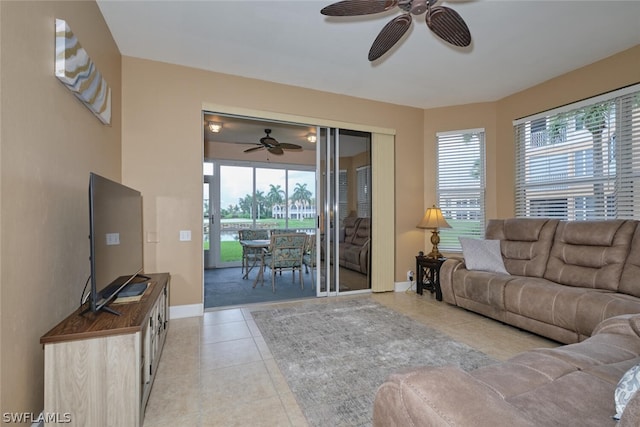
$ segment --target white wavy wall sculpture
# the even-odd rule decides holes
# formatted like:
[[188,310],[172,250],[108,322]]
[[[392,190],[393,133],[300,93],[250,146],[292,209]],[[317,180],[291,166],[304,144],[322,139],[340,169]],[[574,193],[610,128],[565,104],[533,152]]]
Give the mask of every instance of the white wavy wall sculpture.
[[111,124],[111,90],[102,76],[65,21],[61,19],[56,19],[55,67],[55,75],[105,124]]

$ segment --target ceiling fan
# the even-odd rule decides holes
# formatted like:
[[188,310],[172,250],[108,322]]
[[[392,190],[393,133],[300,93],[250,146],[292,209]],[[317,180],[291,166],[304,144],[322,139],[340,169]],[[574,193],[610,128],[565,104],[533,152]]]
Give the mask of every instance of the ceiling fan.
[[285,152],[282,150],[300,150],[303,148],[299,145],[287,143],[279,143],[277,140],[270,136],[271,129],[265,129],[266,136],[260,138],[260,142],[256,143],[257,147],[253,147],[243,151],[246,153],[251,152],[266,148],[270,153],[277,155],[281,155]]
[[461,47],[469,46],[471,42],[471,34],[465,22],[457,12],[450,8],[435,5],[442,0],[343,0],[325,7],[320,11],[325,16],[354,16],[375,14],[388,11],[397,6],[406,12],[388,22],[375,39],[370,49],[368,56],[369,61],[374,61],[379,58],[395,45],[411,26],[412,22],[412,15],[420,15],[426,12],[426,23],[430,30],[443,40],[453,45]]

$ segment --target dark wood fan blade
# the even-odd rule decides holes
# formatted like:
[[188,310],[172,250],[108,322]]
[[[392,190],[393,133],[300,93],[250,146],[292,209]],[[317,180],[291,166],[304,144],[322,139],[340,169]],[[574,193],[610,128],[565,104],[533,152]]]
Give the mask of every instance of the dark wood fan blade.
[[385,25],[374,41],[370,49],[368,56],[369,61],[374,61],[383,55],[396,44],[409,28],[412,22],[411,14],[407,13],[397,17]]
[[298,150],[303,148],[299,145],[288,143],[281,143],[277,146],[283,149],[290,150]]
[[355,16],[373,14],[386,11],[394,7],[398,4],[398,0],[343,0],[325,7],[321,10],[321,14],[328,16]]
[[260,138],[260,142],[264,145],[268,147],[279,145],[279,142],[272,137],[268,136],[267,136]]
[[283,149],[279,146],[273,146],[266,149],[271,153],[277,155],[281,155],[284,153]]
[[255,147],[244,150],[245,153],[247,153],[251,152],[265,148],[264,146],[259,146]]
[[439,37],[445,41],[456,46],[465,47],[470,45],[471,41],[471,34],[466,24],[462,18],[457,12],[450,8],[442,6],[432,7],[430,15],[427,15],[426,22],[429,28]]

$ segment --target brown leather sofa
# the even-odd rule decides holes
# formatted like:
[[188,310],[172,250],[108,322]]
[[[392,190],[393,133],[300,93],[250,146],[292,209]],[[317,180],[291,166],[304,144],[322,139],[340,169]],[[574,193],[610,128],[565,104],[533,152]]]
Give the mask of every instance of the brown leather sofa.
[[343,223],[343,236],[341,236],[339,243],[339,265],[367,275],[369,264],[369,254],[371,223],[370,218],[346,217]]
[[612,417],[616,412],[614,393],[618,382],[627,370],[640,362],[640,315],[623,315],[604,320],[596,328],[591,337],[581,342],[551,349],[538,349],[522,353],[506,361],[467,372],[455,367],[423,368],[392,374],[377,391],[373,412],[373,427],[409,426],[538,427],[615,427],[640,426],[640,393],[636,393],[627,404],[618,425]]
[[505,362],[483,367],[468,373],[454,367],[420,368],[392,374],[378,390],[374,406],[374,426],[536,426],[617,427],[640,426],[640,393],[635,393],[618,425],[612,417],[616,412],[614,394],[616,386],[626,371],[640,362],[640,223],[632,220],[588,221],[561,221],[550,219],[508,219],[490,221],[485,232],[485,238],[500,240],[500,250],[507,274],[467,269],[464,259],[447,259],[440,270],[440,281],[444,301],[566,344],[554,349],[538,349],[523,353]]
[[489,221],[485,233],[486,239],[499,239],[505,268],[511,275],[468,270],[463,258],[451,258],[444,262],[440,271],[440,283],[444,301],[563,343],[579,342],[591,336],[594,329],[602,320],[621,314],[640,313],[640,229],[638,221],[628,220],[593,221],[561,221],[550,219],[520,218]]

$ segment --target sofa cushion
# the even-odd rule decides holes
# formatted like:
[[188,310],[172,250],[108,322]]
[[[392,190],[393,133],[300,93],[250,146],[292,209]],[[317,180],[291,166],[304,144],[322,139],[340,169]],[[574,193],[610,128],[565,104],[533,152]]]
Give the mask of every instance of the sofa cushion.
[[636,222],[621,220],[609,221],[561,221],[558,225],[544,277],[549,280],[566,285],[586,288],[601,289],[616,291],[619,285],[623,267],[631,246],[631,242],[636,226]]
[[613,419],[620,420],[628,402],[633,398],[640,388],[640,365],[635,365],[624,374],[618,383],[614,394],[616,413]]
[[543,277],[552,245],[555,231],[559,221],[554,219],[536,218],[514,218],[512,219],[498,220],[494,219],[490,220],[485,231],[485,239],[501,239],[501,250],[506,270],[513,275],[532,277]]
[[596,427],[615,426],[616,422],[611,417],[614,406],[612,401],[602,398],[612,394],[615,386],[595,376],[580,371],[576,371],[562,377],[530,391],[514,397],[507,401],[519,409],[523,416],[536,419],[537,426],[590,427]]
[[[513,279],[513,276],[505,275],[496,275],[492,273],[480,271],[472,271],[465,269],[460,269],[454,272],[455,279],[453,282],[453,292],[457,298],[465,299],[500,310],[505,310],[504,295],[504,288],[507,282]],[[484,313],[483,314],[490,315],[490,313]]]
[[459,237],[463,252],[465,263],[468,270],[476,270],[504,274],[509,274],[505,268],[501,253],[499,240],[490,240],[478,239]]
[[535,417],[527,418],[520,413],[519,409],[510,404],[487,384],[477,380],[469,374],[453,366],[444,366],[439,368],[425,367],[392,374],[377,390],[373,411],[373,427],[404,426],[419,426],[442,427],[458,426],[491,427],[498,426],[521,427],[539,427]]
[[352,244],[356,245],[361,247],[368,243],[370,236],[371,223],[370,218],[360,218],[355,232],[351,241]]
[[560,286],[548,280],[537,278],[514,277],[514,280],[509,281],[505,288],[505,308],[509,312],[572,331],[576,331],[576,313],[580,299],[584,294],[584,289],[574,287]]
[[357,228],[361,218],[355,217],[347,217],[343,220],[344,230],[344,238],[343,242],[348,243],[352,243],[354,237],[356,233]]
[[598,324],[605,319],[624,314],[629,314],[640,313],[640,300],[635,297],[623,294],[600,290],[588,290],[581,298],[577,307],[576,326],[576,331],[582,335],[586,336],[590,336]]

